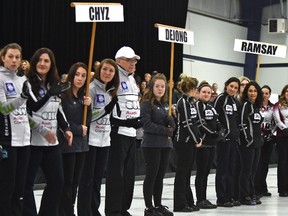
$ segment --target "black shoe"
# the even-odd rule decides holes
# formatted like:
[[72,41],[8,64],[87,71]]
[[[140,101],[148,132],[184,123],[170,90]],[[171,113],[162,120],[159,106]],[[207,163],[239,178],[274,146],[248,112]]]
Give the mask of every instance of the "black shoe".
[[241,202],[239,200],[235,200],[232,198],[231,197],[230,202],[234,205],[232,206],[238,207],[236,206],[241,206]]
[[233,205],[237,207],[237,206],[241,206],[241,202],[238,200],[234,200],[233,203]]
[[167,216],[173,216],[174,215],[173,212],[169,211],[169,208],[166,206],[161,205],[157,207],[158,212],[162,213],[162,215]]
[[262,202],[260,200],[261,197],[256,195],[252,195],[251,198],[251,199],[255,201],[256,205],[262,204]]
[[199,211],[200,209],[200,208],[193,204],[189,206],[193,211]]
[[240,200],[240,201],[242,205],[256,205],[256,201],[250,198],[250,197],[246,197]]
[[273,195],[269,192],[265,192],[261,194],[263,195],[261,196],[269,197]]
[[279,197],[288,197],[288,193],[279,193]]
[[177,212],[193,212],[194,211],[191,207],[187,206],[183,207],[185,208],[179,209],[175,209],[172,211]]
[[234,206],[233,203],[229,202],[218,202],[217,200],[217,206],[220,207],[233,207]]
[[257,193],[256,196],[259,196],[257,197],[261,198],[265,195],[262,195],[265,193]]
[[205,200],[203,201],[197,202],[196,206],[201,209],[213,209],[217,208],[217,205],[212,204],[209,200]]
[[159,212],[157,208],[153,207],[149,207],[151,208],[146,208],[144,211],[144,216],[163,216],[163,214]]

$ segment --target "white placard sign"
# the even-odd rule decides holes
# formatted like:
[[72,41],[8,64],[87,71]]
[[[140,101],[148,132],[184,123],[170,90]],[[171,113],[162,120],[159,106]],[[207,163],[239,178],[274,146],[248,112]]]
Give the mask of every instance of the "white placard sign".
[[266,43],[252,41],[246,40],[235,39],[234,44],[234,51],[249,53],[262,55],[271,56],[277,57],[286,58],[287,45],[282,45]]
[[161,41],[173,42],[177,43],[194,45],[194,35],[193,31],[185,29],[169,27],[170,26],[159,26],[158,29],[158,39]]
[[107,5],[95,4],[91,3],[91,5],[86,4],[80,5],[82,4],[76,4],[75,7],[76,18],[76,22],[124,22],[123,7],[123,5],[119,4],[110,4],[112,5],[106,4]]

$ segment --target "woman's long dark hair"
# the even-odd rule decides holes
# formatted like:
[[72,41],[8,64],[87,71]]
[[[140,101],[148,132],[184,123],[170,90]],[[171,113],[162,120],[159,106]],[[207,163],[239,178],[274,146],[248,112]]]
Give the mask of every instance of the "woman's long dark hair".
[[[57,84],[60,80],[54,54],[49,48],[41,48],[37,50],[36,51],[31,58],[30,63],[30,70],[27,76],[32,87],[33,93],[37,96],[39,96],[40,85],[43,83],[46,89],[48,89],[48,86],[52,86]],[[48,73],[45,81],[41,80],[41,77],[38,75],[37,70],[37,64],[39,61],[41,55],[46,53],[49,57],[51,62],[51,67]]]
[[87,84],[88,69],[86,65],[85,64],[81,62],[76,62],[78,63],[74,63],[70,68],[67,77],[66,82],[70,82],[71,84],[71,88],[70,88],[65,92],[63,96],[69,98],[67,99],[72,99],[73,97],[73,85],[75,76],[78,68],[82,67],[83,68],[86,70],[86,79],[84,85],[77,91],[78,96],[84,96],[85,91]]
[[231,82],[235,82],[238,83],[238,92],[237,93],[241,92],[240,91],[240,80],[236,77],[231,77],[225,82],[224,86],[225,84],[224,91],[225,92],[227,92],[227,87]]
[[243,91],[241,99],[242,103],[243,103],[248,100],[248,90],[250,86],[254,86],[256,88],[257,92],[257,96],[254,104],[255,104],[256,107],[259,108],[262,106],[263,100],[263,94],[261,88],[258,83],[254,81],[250,81],[250,82],[246,84],[244,91]]

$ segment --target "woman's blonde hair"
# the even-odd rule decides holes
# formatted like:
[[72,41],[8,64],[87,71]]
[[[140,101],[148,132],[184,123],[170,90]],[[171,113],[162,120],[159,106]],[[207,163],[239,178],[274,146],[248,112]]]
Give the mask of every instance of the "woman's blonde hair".
[[179,86],[182,92],[185,93],[189,92],[192,89],[196,89],[198,85],[198,83],[199,83],[197,79],[193,77],[185,77],[182,79],[181,80],[179,84]]

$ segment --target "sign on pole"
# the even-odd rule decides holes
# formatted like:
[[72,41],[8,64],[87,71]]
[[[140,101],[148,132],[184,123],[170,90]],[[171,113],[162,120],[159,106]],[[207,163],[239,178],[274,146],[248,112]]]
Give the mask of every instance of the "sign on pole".
[[[170,77],[169,82],[172,83],[173,79],[174,59],[174,43],[176,43],[194,45],[194,35],[193,31],[190,30],[177,27],[160,24],[156,23],[155,25],[158,29],[158,38],[160,41],[171,42],[171,47],[170,68]],[[172,99],[172,88],[170,84],[169,93],[169,115],[171,115]]]
[[[82,2],[72,2],[70,7],[75,7],[76,22],[92,22],[92,26],[89,57],[88,70],[87,81],[86,92],[85,97],[89,96],[89,86],[91,77],[91,73],[93,60],[93,56],[95,40],[96,30],[96,22],[124,22],[123,7],[120,3],[98,3],[88,2],[90,3]],[[88,108],[85,104],[84,108],[83,121],[83,125],[86,125],[87,119],[87,110]]]
[[194,35],[193,31],[176,27],[161,25],[159,25],[158,28],[158,38],[160,41],[164,41],[178,43],[192,45],[194,45]]
[[92,3],[82,4],[81,5],[80,3],[75,5],[76,18],[76,22],[123,22],[124,20],[123,9],[123,5],[119,4]]
[[262,55],[276,57],[286,58],[287,46],[285,45],[274,44],[268,43],[258,42],[254,41],[246,40],[235,39],[234,44],[234,51],[242,52],[247,53],[256,54],[258,55],[256,73],[255,77],[255,81],[258,82],[259,73],[260,67],[260,55]]
[[235,39],[234,46],[234,51],[249,53],[255,54],[262,55],[277,57],[286,58],[287,45],[281,45],[268,43],[258,42],[246,40]]

